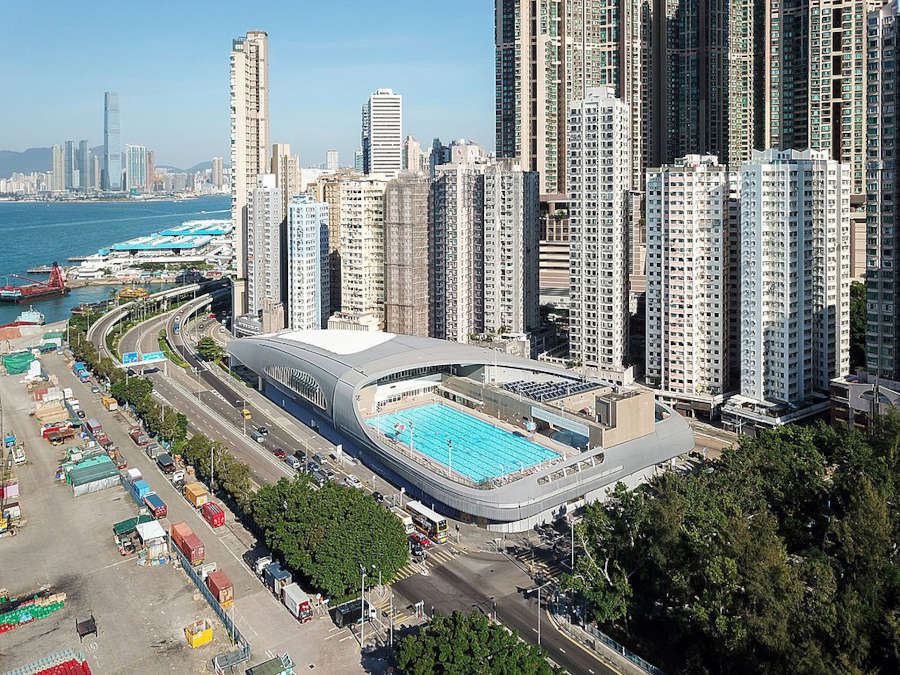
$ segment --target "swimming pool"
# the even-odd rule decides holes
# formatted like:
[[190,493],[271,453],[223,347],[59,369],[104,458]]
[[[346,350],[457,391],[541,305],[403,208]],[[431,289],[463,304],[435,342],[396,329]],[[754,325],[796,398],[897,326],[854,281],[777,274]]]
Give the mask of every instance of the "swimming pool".
[[558,453],[444,404],[432,403],[423,406],[377,416],[367,420],[368,425],[375,428],[388,437],[404,444],[476,482],[501,476],[560,457]]

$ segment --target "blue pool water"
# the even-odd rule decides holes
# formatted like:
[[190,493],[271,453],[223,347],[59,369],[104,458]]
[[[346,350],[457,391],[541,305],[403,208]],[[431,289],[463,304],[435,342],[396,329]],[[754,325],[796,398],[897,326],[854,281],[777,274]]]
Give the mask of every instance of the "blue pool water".
[[498,477],[560,457],[558,453],[446,405],[438,403],[431,403],[423,406],[369,418],[366,422],[388,437],[409,446],[411,433],[413,449],[446,466],[450,465],[451,453],[448,441],[452,442],[452,470],[477,482]]

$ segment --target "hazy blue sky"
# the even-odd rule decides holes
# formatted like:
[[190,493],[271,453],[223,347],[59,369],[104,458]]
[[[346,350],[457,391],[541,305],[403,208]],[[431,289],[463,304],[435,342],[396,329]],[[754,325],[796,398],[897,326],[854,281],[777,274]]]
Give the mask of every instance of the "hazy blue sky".
[[5,104],[0,107],[0,149],[18,150],[81,138],[101,145],[103,91],[120,92],[122,143],[144,144],[155,150],[157,163],[186,167],[215,155],[228,155],[228,58],[232,38],[252,29],[267,30],[270,44],[271,142],[289,142],[304,166],[323,162],[326,148],[339,149],[342,164],[349,163],[359,143],[361,106],[371,91],[387,86],[404,95],[404,134],[411,133],[425,145],[433,138],[471,137],[489,149],[494,149],[493,47],[493,2],[486,0],[431,1],[427,0],[271,0],[255,2],[127,2],[48,0],[41,2],[4,2],[0,10],[0,34],[4,40],[3,85]]

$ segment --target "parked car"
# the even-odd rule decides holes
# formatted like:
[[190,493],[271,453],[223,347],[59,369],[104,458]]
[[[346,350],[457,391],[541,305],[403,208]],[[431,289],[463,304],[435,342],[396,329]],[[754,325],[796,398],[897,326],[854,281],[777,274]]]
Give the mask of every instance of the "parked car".
[[329,468],[325,467],[319,470],[326,475],[327,480],[335,480],[336,476],[335,472]]
[[286,457],[286,451],[281,448],[276,448],[273,452],[274,455],[280,459],[285,459]]
[[324,486],[328,481],[327,477],[320,471],[318,471],[314,473],[313,472],[312,477],[313,481],[320,487]]
[[422,545],[415,541],[410,541],[410,552],[415,562],[422,562],[425,557],[425,550]]
[[91,392],[95,394],[99,394],[101,391],[99,387],[97,386],[92,386],[91,388]]
[[348,474],[344,480],[344,484],[350,487],[361,489],[362,485],[361,481],[353,474]]
[[302,466],[302,462],[294,456],[288,456],[284,458],[285,463],[293,469],[298,471]]
[[262,436],[267,436],[269,432],[269,431],[266,426],[261,426],[256,429],[258,433],[264,435]]
[[383,494],[378,491],[374,491],[372,495],[376,502],[381,503],[383,503],[385,499]]
[[311,461],[306,464],[306,472],[312,474],[316,473],[320,470],[320,466],[315,462]]
[[257,431],[254,431],[251,436],[253,440],[259,443],[263,443],[265,440],[265,436]]
[[426,549],[432,547],[433,543],[428,537],[423,534],[419,532],[414,532],[409,535],[409,538],[411,545],[418,543],[417,544]]
[[327,463],[327,458],[320,454],[317,453],[312,456],[312,460],[320,466],[325,466]]

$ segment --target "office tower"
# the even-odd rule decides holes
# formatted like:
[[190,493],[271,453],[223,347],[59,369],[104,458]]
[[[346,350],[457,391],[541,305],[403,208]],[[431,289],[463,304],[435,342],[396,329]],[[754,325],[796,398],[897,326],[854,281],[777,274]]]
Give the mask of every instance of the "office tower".
[[118,191],[122,189],[121,176],[122,170],[121,159],[119,99],[117,92],[105,92],[104,97],[104,154],[102,172],[102,189],[112,191]]
[[101,190],[102,170],[102,166],[101,157],[98,155],[92,155],[91,180],[91,187],[96,190]]
[[630,116],[627,105],[615,96],[611,87],[589,88],[584,99],[570,103],[567,156],[570,236],[570,358],[602,376],[620,383],[632,380],[631,369],[625,368],[628,338],[627,237],[629,189],[631,182]]
[[866,364],[869,374],[900,381],[900,223],[897,216],[900,205],[900,184],[896,172],[900,166],[898,162],[897,107],[900,102],[900,66],[898,60],[898,6],[895,0],[869,13],[867,18],[868,102],[866,113],[867,125],[867,228],[868,250],[866,276],[867,298]]
[[402,168],[407,171],[414,172],[422,171],[422,153],[420,143],[412,136],[408,134],[403,143]]
[[64,171],[65,189],[70,190],[79,187],[78,172],[77,144],[72,140],[66,140],[64,147]]
[[156,180],[155,165],[155,156],[153,151],[148,150],[146,154],[146,177],[147,175],[146,188],[147,192],[153,192]]
[[433,184],[431,228],[432,254],[430,262],[432,285],[431,327],[434,337],[464,343],[469,342],[469,335],[482,333],[484,329],[484,271],[483,248],[484,220],[484,166],[470,164],[443,164],[436,167]]
[[214,187],[219,190],[223,187],[224,181],[224,165],[222,157],[212,157],[212,182]]
[[659,128],[662,132],[661,151],[666,162],[688,154],[705,153],[716,155],[723,164],[736,166],[750,158],[754,140],[754,0],[661,0],[662,6],[657,13],[659,59],[655,65],[659,89]]
[[539,320],[538,288],[539,194],[539,178],[536,172],[526,172],[513,160],[502,160],[484,166],[484,205],[483,209],[484,331],[496,333],[526,333],[538,328]]
[[337,150],[328,150],[326,153],[326,164],[325,168],[329,171],[336,171],[340,168],[339,165],[339,154]]
[[662,390],[664,396],[691,404],[708,416],[721,404],[728,389],[728,314],[740,310],[730,306],[727,285],[729,232],[738,225],[732,221],[732,177],[714,156],[689,155],[671,164],[648,170],[646,200],[648,273],[646,297],[646,382]]
[[385,302],[385,330],[389,332],[429,337],[430,282],[429,277],[429,201],[431,180],[425,175],[405,172],[389,182],[385,188],[384,205],[384,244],[385,266],[384,276]]
[[233,316],[240,316],[247,311],[248,305],[245,297],[248,263],[245,248],[248,236],[247,194],[250,189],[257,184],[257,176],[266,172],[268,166],[269,122],[268,51],[267,34],[263,31],[248,31],[246,35],[233,40],[230,56],[231,174],[232,214],[236,278],[233,284]]
[[329,314],[328,229],[328,204],[314,200],[306,194],[292,197],[289,203],[287,217],[287,274],[288,326],[294,330],[310,330],[324,328]]
[[247,240],[247,315],[256,318],[263,308],[263,300],[268,297],[280,303],[284,301],[284,285],[287,280],[282,278],[282,264],[284,260],[282,248],[282,192],[273,174],[262,174],[257,177],[256,186],[249,191],[247,202],[248,233]]
[[383,326],[384,310],[384,196],[386,180],[374,176],[339,182],[340,200],[341,312],[357,317],[364,315],[372,316],[377,324]]
[[61,191],[65,189],[66,180],[65,175],[65,164],[64,149],[62,145],[54,144],[51,149],[51,178],[49,187],[51,191]]
[[363,152],[361,149],[354,152],[354,168],[356,171],[363,172],[364,166]]
[[402,95],[394,94],[391,89],[377,89],[369,98],[362,110],[362,135],[363,171],[367,174],[380,174],[393,177],[402,169]]
[[275,176],[277,186],[281,189],[283,198],[282,221],[287,217],[290,200],[301,193],[300,180],[299,157],[291,154],[290,145],[281,143],[272,144],[271,171]]
[[827,393],[830,379],[849,373],[849,256],[851,167],[829,158],[827,152],[807,150],[754,151],[752,159],[741,168],[742,295],[741,310],[741,395],[756,402],[802,404],[814,393]]
[[145,146],[137,145],[126,145],[125,153],[126,159],[126,181],[125,190],[142,190],[146,188],[147,184],[147,150]]
[[87,140],[81,140],[78,145],[77,160],[79,175],[79,183],[78,187],[85,190],[91,187],[92,154]]
[[764,58],[759,62],[760,71],[755,75],[764,82],[765,93],[764,100],[765,107],[758,110],[765,116],[764,142],[761,147],[781,149],[801,149],[809,147],[809,51],[810,5],[809,0],[767,0],[764,4],[768,29],[765,33]]

